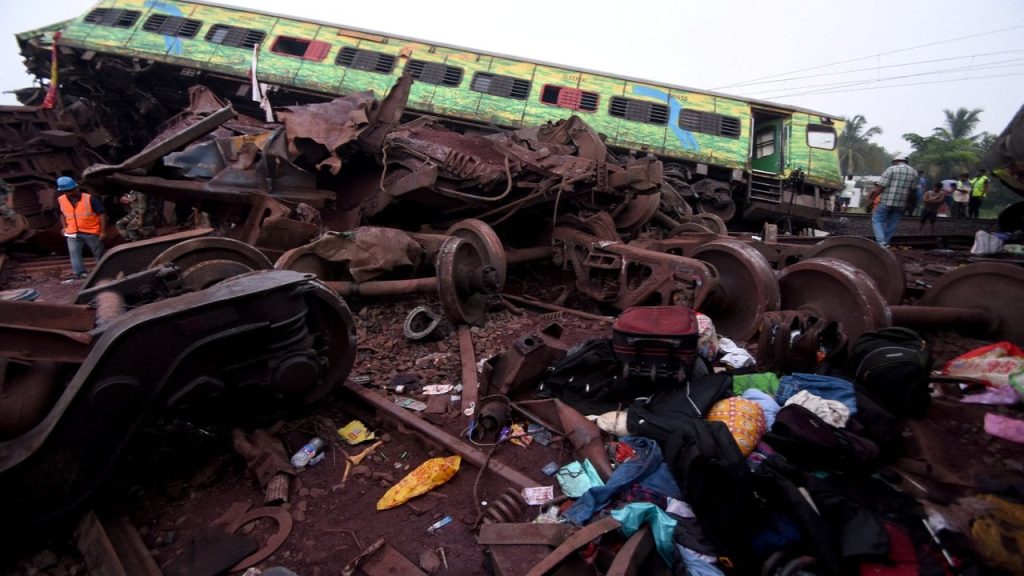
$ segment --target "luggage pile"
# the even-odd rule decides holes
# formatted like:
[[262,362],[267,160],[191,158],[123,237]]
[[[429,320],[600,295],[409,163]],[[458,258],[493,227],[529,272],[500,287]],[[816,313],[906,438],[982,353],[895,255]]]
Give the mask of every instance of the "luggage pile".
[[[724,344],[706,318],[682,307],[642,307],[625,310],[613,325],[610,337],[593,339],[572,349],[564,359],[552,367],[540,387],[541,395],[557,398],[592,419],[633,455],[621,462],[611,459],[614,470],[603,486],[592,488],[560,511],[562,520],[583,526],[610,514],[627,527],[650,521],[658,553],[676,573],[699,574],[746,573],[778,574],[887,573],[947,573],[949,553],[931,532],[923,505],[902,490],[902,479],[887,466],[903,454],[903,417],[922,417],[928,409],[931,356],[926,342],[916,332],[892,327],[860,337],[845,360],[828,353],[801,365],[807,372],[780,373],[758,370],[752,357],[739,369],[722,366]],[[836,341],[827,325],[806,332],[796,319],[781,319],[795,330]]]

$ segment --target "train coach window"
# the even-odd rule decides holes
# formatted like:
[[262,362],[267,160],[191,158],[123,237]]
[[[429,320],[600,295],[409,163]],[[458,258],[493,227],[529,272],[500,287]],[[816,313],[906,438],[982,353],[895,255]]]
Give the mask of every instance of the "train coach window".
[[610,100],[609,115],[634,121],[653,124],[667,124],[669,113],[668,106],[661,104],[615,96]]
[[471,90],[495,96],[524,100],[528,97],[531,85],[530,81],[520,79],[511,77],[492,74],[488,73],[479,72],[475,74],[471,84]]
[[325,58],[330,49],[330,44],[325,42],[284,36],[278,36],[272,45],[270,51],[277,54],[298,57],[306,60],[319,61]]
[[835,149],[836,145],[836,136],[835,129],[831,127],[822,125],[810,124],[807,127],[807,142],[809,147],[830,150]]
[[542,89],[540,100],[543,103],[574,110],[579,110],[592,112],[597,110],[599,98],[597,93],[583,91],[578,89],[551,85],[545,85]]
[[690,109],[684,109],[680,111],[679,123],[680,127],[687,130],[732,138],[739,138],[741,131],[741,126],[739,118],[726,116],[715,113],[698,111]]
[[755,135],[754,150],[754,158],[761,158],[771,156],[775,153],[775,126],[769,126],[757,131]]
[[131,28],[136,22],[141,15],[141,11],[117,9],[98,8],[91,11],[83,20],[87,23],[122,28]]
[[237,27],[220,24],[213,25],[206,35],[205,40],[209,42],[226,46],[251,49],[262,42],[266,35],[265,31]]
[[421,61],[423,60],[409,60],[408,66],[412,73],[414,79],[421,82],[452,87],[456,87],[460,85],[464,72],[461,68],[449,66],[440,63]]
[[194,38],[202,25],[201,21],[179,17],[175,17],[161,14],[154,14],[149,17],[143,25],[143,30],[163,35],[190,38]]
[[390,73],[394,69],[396,58],[394,55],[387,54],[366,50],[357,49],[352,47],[343,47],[339,52],[335,60],[335,64],[341,66],[360,70],[386,74]]

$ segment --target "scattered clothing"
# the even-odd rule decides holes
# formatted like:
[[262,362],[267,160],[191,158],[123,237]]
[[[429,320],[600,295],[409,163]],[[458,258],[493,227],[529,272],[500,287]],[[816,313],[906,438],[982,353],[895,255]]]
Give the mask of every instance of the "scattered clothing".
[[668,467],[664,463],[661,450],[655,442],[646,437],[626,437],[622,440],[632,446],[637,455],[619,466],[613,473],[604,486],[594,486],[581,496],[563,515],[566,520],[576,525],[583,525],[596,513],[608,505],[614,495],[637,483],[666,497],[681,498],[681,491]]
[[823,375],[802,373],[795,373],[783,377],[780,381],[780,386],[775,399],[782,405],[786,405],[788,400],[800,391],[806,390],[819,397],[830,400],[837,400],[847,407],[851,416],[856,414],[856,401],[854,387],[851,382],[836,377]]
[[755,402],[760,406],[764,415],[766,427],[770,430],[774,423],[776,415],[781,407],[775,400],[773,396],[766,393],[760,390],[751,388],[743,391],[741,398]]
[[750,389],[755,389],[764,392],[773,396],[778,393],[780,382],[778,376],[771,372],[765,372],[761,373],[747,374],[733,376],[733,392],[736,394],[741,394]]
[[806,390],[799,392],[786,401],[786,406],[796,404],[808,409],[824,421],[833,426],[839,428],[845,427],[850,415],[848,408],[840,402],[833,400],[828,400],[812,394]]
[[622,524],[620,531],[628,537],[640,530],[644,525],[650,525],[655,547],[668,566],[673,566],[676,560],[673,537],[677,521],[660,508],[653,504],[644,502],[629,504],[617,510],[611,511],[611,516]]
[[724,354],[721,359],[721,362],[733,369],[739,369],[754,366],[756,362],[753,356],[745,349],[738,346],[729,338],[722,337],[719,341],[721,350]]

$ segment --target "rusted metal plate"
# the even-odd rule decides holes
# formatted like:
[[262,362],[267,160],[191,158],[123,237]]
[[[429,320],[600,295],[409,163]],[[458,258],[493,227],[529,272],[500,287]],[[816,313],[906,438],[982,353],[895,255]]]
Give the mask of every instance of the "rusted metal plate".
[[163,573],[144,544],[137,530],[126,518],[122,517],[112,521],[102,522],[91,510],[81,521],[75,531],[78,549],[82,554],[91,573],[100,576],[162,576]]
[[6,301],[0,300],[0,322],[10,323],[25,328],[47,329],[80,332],[86,332],[93,329],[95,321],[94,311],[90,307],[83,305],[51,304],[40,302]]
[[461,395],[461,406],[463,415],[470,415],[474,413],[479,395],[479,384],[477,375],[476,358],[471,333],[469,327],[465,325],[458,325],[458,335],[461,365],[461,383],[463,387]]
[[608,516],[585,526],[571,536],[540,562],[532,567],[527,573],[528,576],[545,576],[573,553],[598,537],[621,527],[620,523],[612,517]]
[[477,540],[480,545],[508,545],[541,544],[553,547],[559,546],[579,528],[568,524],[505,523],[491,523],[482,525]]
[[616,555],[611,565],[604,575],[609,576],[635,576],[640,573],[641,567],[654,548],[654,541],[650,526],[645,525],[628,539]]

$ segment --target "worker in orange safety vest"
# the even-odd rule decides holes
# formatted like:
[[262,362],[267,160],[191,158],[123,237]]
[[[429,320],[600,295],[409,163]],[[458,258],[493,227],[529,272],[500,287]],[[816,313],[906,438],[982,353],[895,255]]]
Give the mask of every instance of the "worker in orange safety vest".
[[90,194],[82,192],[75,180],[67,176],[60,176],[56,182],[58,192],[65,193],[57,198],[63,230],[71,260],[73,277],[80,279],[86,277],[86,270],[82,258],[82,245],[88,246],[92,254],[97,261],[101,258],[105,250],[102,239],[103,232],[106,227],[106,213],[101,201]]

